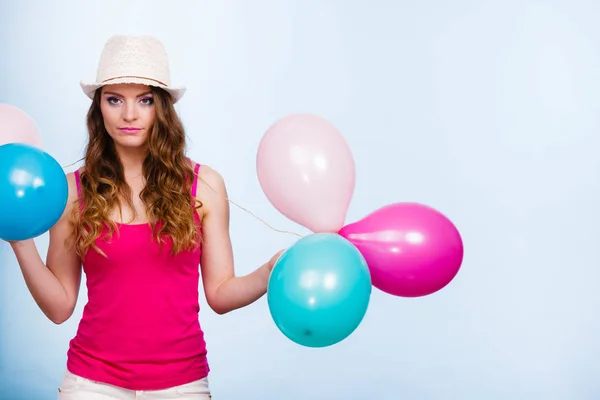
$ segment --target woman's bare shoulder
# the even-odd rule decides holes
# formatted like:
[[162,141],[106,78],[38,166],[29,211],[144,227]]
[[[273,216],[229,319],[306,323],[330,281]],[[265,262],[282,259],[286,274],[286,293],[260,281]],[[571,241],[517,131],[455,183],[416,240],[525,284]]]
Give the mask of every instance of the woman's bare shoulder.
[[204,205],[205,211],[207,211],[216,206],[222,206],[223,202],[227,203],[227,195],[226,186],[223,177],[219,171],[208,165],[201,165],[198,171],[198,179],[196,197]]

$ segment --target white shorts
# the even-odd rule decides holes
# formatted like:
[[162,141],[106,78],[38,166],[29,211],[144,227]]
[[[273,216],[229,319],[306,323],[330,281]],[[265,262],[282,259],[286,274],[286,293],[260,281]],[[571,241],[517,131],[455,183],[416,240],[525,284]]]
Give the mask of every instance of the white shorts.
[[204,378],[193,382],[161,390],[139,390],[137,391],[125,389],[112,385],[94,381],[76,375],[66,371],[58,390],[58,400],[159,400],[175,399],[206,400],[211,398],[208,380],[208,378]]

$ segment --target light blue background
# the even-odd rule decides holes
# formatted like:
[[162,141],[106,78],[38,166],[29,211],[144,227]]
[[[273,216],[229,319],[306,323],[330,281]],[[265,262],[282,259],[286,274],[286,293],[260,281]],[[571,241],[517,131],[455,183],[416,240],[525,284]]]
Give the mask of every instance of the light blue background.
[[[164,42],[171,57],[173,82],[188,85],[188,92],[178,107],[191,138],[189,155],[223,173],[231,198],[278,228],[305,232],[271,207],[259,186],[255,169],[256,147],[268,125],[288,113],[311,112],[327,118],[341,130],[352,149],[357,164],[357,186],[348,216],[349,223],[392,201],[419,201],[448,214],[462,232],[466,247],[465,264],[454,282],[441,292],[423,299],[397,299],[375,290],[366,319],[349,339],[328,349],[306,349],[286,340],[271,321],[265,298],[245,309],[223,316],[214,315],[201,297],[201,322],[207,333],[214,399],[377,399],[578,400],[600,398],[600,293],[599,163],[600,139],[600,5],[595,1],[376,1],[100,1],[1,1],[0,5],[0,100],[21,107],[38,122],[47,150],[64,166],[79,160],[85,141],[85,114],[90,102],[79,88],[79,79],[93,80],[102,45],[113,33],[154,34]],[[69,341],[74,333],[87,295],[84,289],[72,320],[56,327],[43,316],[29,294],[10,248],[2,243],[0,263],[0,399],[55,399]],[[231,228],[238,274],[248,273],[296,239],[273,231],[245,212],[233,206]],[[48,237],[42,236],[36,242],[45,258]]]

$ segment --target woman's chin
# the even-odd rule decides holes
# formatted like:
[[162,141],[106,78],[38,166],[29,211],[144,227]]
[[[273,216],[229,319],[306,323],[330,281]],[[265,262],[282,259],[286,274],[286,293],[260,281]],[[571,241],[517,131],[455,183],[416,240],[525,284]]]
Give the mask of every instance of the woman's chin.
[[142,140],[134,140],[128,139],[130,140],[123,140],[115,141],[115,146],[118,152],[125,153],[132,153],[147,152],[147,142]]
[[146,138],[133,135],[125,137],[121,137],[115,141],[115,144],[123,148],[132,149],[141,148],[145,147],[147,143]]

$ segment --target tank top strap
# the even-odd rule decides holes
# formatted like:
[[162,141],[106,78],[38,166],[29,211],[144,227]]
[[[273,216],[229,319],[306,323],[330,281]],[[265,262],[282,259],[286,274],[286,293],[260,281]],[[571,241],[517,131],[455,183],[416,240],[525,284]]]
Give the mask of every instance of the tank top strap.
[[200,165],[199,163],[196,163],[194,169],[194,179],[191,191],[192,197],[195,198],[197,193],[198,176]]
[[79,170],[75,170],[74,173],[76,184],[77,189],[77,193],[78,197],[81,197],[81,178]]

